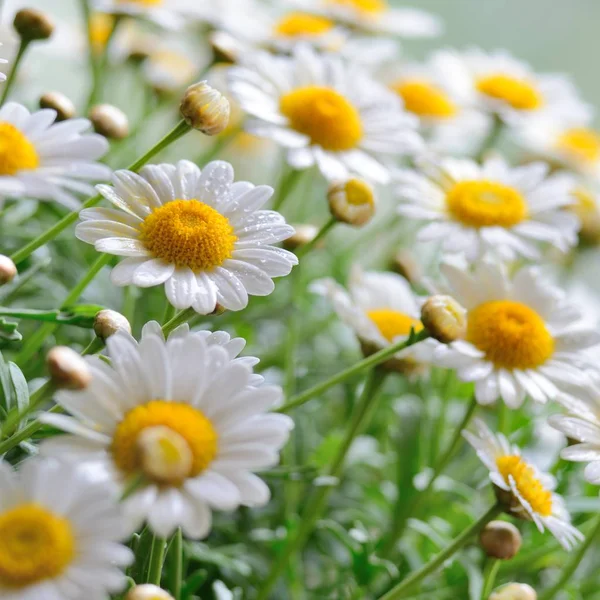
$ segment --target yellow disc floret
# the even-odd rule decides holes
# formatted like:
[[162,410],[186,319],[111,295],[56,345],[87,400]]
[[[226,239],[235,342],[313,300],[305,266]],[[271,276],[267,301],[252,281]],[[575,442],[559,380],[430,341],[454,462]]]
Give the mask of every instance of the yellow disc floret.
[[39,158],[35,147],[27,138],[24,134],[11,124],[6,122],[0,122],[0,176],[12,176],[21,171],[31,170],[36,169],[39,165]]
[[519,493],[526,502],[528,502],[534,512],[544,517],[549,517],[552,513],[552,493],[546,489],[542,483],[536,476],[533,468],[529,465],[518,455],[507,455],[496,458],[496,464],[499,471],[507,485],[510,485],[510,476],[514,481],[515,485]]
[[319,16],[306,13],[294,12],[283,17],[275,26],[275,33],[282,36],[289,37],[306,37],[319,36],[331,30],[334,26],[333,22],[326,18]]
[[[192,460],[188,476],[193,477],[204,471],[216,456],[218,436],[210,420],[199,410],[185,403],[157,400],[153,400],[129,411],[118,425],[114,434],[111,449],[113,460],[120,471],[127,475],[132,475],[141,471],[150,479],[154,479],[154,470],[143,470],[144,457],[140,452],[140,441],[145,444],[144,433],[149,430],[156,432],[158,427],[171,430],[189,447]],[[162,455],[167,463],[170,456],[172,459],[177,449],[163,433],[155,439],[161,445]],[[157,482],[164,483],[167,478],[161,476]]]
[[391,343],[396,338],[400,336],[408,336],[412,327],[417,332],[423,329],[423,325],[419,320],[415,319],[404,313],[387,308],[371,310],[367,312],[367,316],[374,322],[382,336]]
[[296,131],[309,137],[312,143],[330,151],[345,151],[355,148],[362,138],[363,130],[360,114],[350,101],[334,89],[324,87],[311,86],[297,89],[283,96],[280,101],[281,112],[289,119],[290,126]]
[[403,100],[406,110],[424,118],[446,119],[452,117],[456,114],[457,110],[455,105],[444,91],[432,84],[426,81],[414,80],[406,80],[393,85],[392,88]]
[[498,368],[515,369],[529,369],[538,367],[546,362],[554,353],[554,339],[546,327],[544,320],[531,308],[521,303],[507,300],[499,300],[484,303],[469,311],[467,323],[467,340],[485,354],[485,358]]
[[479,79],[476,85],[479,92],[491,98],[502,101],[509,105],[513,108],[519,110],[532,110],[540,108],[543,104],[543,98],[535,86],[530,82],[525,79],[518,78],[501,73],[492,75]]
[[220,265],[231,256],[236,239],[233,228],[228,219],[211,207],[198,200],[174,200],[153,211],[144,221],[141,226],[141,240],[153,256],[180,267],[188,267],[195,272],[210,270]]
[[130,4],[146,6],[148,7],[161,5],[164,0],[117,0],[118,3],[123,4]]
[[508,228],[517,224],[526,219],[528,211],[526,201],[518,190],[512,187],[491,181],[482,180],[460,181],[450,189],[446,197],[447,210],[454,219],[468,226],[476,228],[498,226]]
[[385,12],[388,8],[388,4],[386,0],[329,0],[330,3],[345,6],[364,13],[373,14],[379,14]]
[[584,163],[592,163],[600,160],[600,135],[594,131],[586,128],[573,128],[567,130],[561,134],[557,142],[557,147],[559,151],[570,159]]
[[97,12],[93,12],[90,18],[90,40],[94,53],[99,54],[104,50],[113,30],[115,23],[115,17],[109,14]]
[[71,562],[75,554],[75,540],[69,521],[34,503],[24,504],[0,514],[0,586],[11,588],[17,588],[31,585],[42,581],[60,576]]

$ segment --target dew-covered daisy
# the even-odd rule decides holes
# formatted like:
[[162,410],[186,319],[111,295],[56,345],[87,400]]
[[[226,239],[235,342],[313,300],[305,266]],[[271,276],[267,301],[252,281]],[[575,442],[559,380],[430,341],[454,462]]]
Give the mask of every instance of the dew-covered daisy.
[[17,474],[7,462],[0,462],[0,597],[4,600],[79,600],[85,598],[105,600],[124,589],[126,578],[120,568],[128,565],[133,559],[132,551],[119,543],[128,537],[130,529],[115,498],[102,483],[91,481],[83,471],[75,466],[50,459],[35,458],[25,461]]
[[570,517],[561,496],[553,492],[557,484],[551,475],[541,472],[523,457],[518,447],[510,444],[504,435],[493,433],[482,420],[475,420],[475,433],[464,430],[463,435],[476,451],[479,458],[490,472],[490,479],[494,486],[497,498],[507,513],[521,519],[533,521],[542,533],[546,528],[552,533],[565,549],[570,550],[585,537],[570,522]]
[[581,386],[592,379],[585,373],[584,368],[593,368],[586,351],[600,343],[600,333],[582,318],[580,311],[568,302],[564,293],[544,279],[537,268],[525,267],[516,272],[512,278],[508,276],[505,268],[496,262],[482,260],[474,264],[472,269],[448,262],[442,263],[441,270],[447,281],[453,297],[467,309],[467,326],[465,339],[436,347],[430,361],[440,366],[455,369],[460,380],[475,382],[475,397],[480,404],[493,404],[501,397],[509,408],[517,409],[527,397],[542,403],[555,398],[568,386]]
[[166,164],[145,166],[138,174],[127,171],[117,171],[113,176],[113,186],[99,185],[97,190],[118,209],[92,208],[81,211],[76,236],[81,240],[94,245],[98,251],[125,257],[112,271],[111,280],[117,286],[135,285],[141,287],[150,287],[164,284],[168,301],[178,309],[193,307],[200,315],[213,312],[217,304],[229,310],[240,310],[247,306],[249,295],[268,296],[274,289],[272,278],[288,275],[298,259],[291,252],[270,245],[288,239],[294,232],[279,213],[260,209],[271,197],[273,190],[267,186],[256,186],[247,182],[234,182],[234,171],[229,163],[218,161],[211,162],[202,170],[190,161],[181,161],[174,165]]
[[124,488],[133,481],[140,481],[124,503],[125,511],[137,527],[146,520],[157,535],[168,536],[180,525],[188,538],[200,538],[208,535],[211,525],[211,509],[230,511],[240,506],[259,506],[265,504],[270,496],[268,486],[252,472],[271,467],[278,463],[280,449],[285,443],[293,424],[288,416],[265,412],[283,400],[280,387],[262,385],[262,378],[251,373],[257,359],[237,357],[244,343],[221,332],[192,333],[186,328],[176,329],[165,342],[157,322],[145,325],[139,344],[123,330],[108,338],[107,345],[111,366],[96,357],[87,357],[93,379],[85,391],[60,391],[56,400],[73,416],[45,415],[44,420],[69,433],[46,441],[41,451],[86,465]]
[[423,227],[418,234],[419,241],[440,241],[445,252],[464,252],[471,261],[490,251],[506,260],[521,256],[533,259],[540,257],[540,244],[549,244],[564,252],[576,244],[579,219],[567,207],[576,201],[573,195],[574,180],[570,177],[560,173],[549,175],[549,167],[542,162],[511,168],[503,158],[495,157],[480,165],[470,159],[432,159],[421,162],[421,172],[405,169],[395,171],[395,193],[401,202],[398,211],[401,215],[423,221]]
[[18,103],[9,102],[0,109],[0,200],[11,197],[26,197],[54,201],[73,209],[80,207],[79,196],[90,196],[96,192],[90,183],[110,179],[111,171],[108,167],[97,162],[108,150],[108,144],[105,138],[94,133],[85,133],[91,126],[87,119],[71,119],[55,124],[56,111],[45,109],[32,113]]
[[294,169],[305,169],[316,163],[325,177],[330,180],[346,180],[352,173],[376,182],[386,183],[389,179],[389,171],[378,159],[378,155],[394,155],[413,154],[422,150],[422,139],[417,132],[418,120],[403,111],[400,100],[394,93],[372,80],[358,67],[346,64],[339,57],[318,55],[310,46],[299,44],[291,57],[278,57],[260,52],[253,54],[240,66],[232,68],[230,75],[230,90],[244,110],[255,119],[247,122],[246,129],[255,135],[272,139],[288,150],[287,161]]

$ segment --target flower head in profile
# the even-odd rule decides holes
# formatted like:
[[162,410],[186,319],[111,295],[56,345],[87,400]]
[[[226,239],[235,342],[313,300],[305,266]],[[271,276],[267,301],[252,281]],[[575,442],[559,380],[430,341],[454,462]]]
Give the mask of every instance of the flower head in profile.
[[80,207],[79,195],[89,196],[94,194],[94,187],[90,183],[110,179],[111,170],[97,161],[108,151],[108,144],[105,138],[94,133],[84,133],[91,127],[88,119],[71,119],[55,124],[56,110],[44,109],[31,113],[19,103],[9,102],[0,108],[0,198],[27,197],[57,202],[71,209]]
[[43,446],[43,452],[85,465],[124,488],[140,477],[141,482],[124,502],[125,511],[137,527],[146,519],[156,535],[167,536],[180,526],[187,537],[200,538],[210,533],[212,509],[231,511],[241,505],[257,507],[269,501],[269,488],[252,472],[274,466],[279,460],[278,451],[286,442],[293,423],[289,417],[265,412],[282,401],[281,388],[262,384],[264,379],[251,371],[258,359],[237,356],[246,343],[240,338],[231,339],[224,331],[191,333],[187,325],[176,329],[166,341],[157,322],[150,322],[144,328],[139,345],[127,332],[119,331],[106,340],[111,366],[97,357],[87,357],[93,379],[85,391],[60,391],[56,400],[74,417],[46,414],[43,419],[70,434],[49,439]]
[[253,54],[240,66],[232,68],[230,75],[230,90],[245,112],[255,118],[246,123],[246,130],[255,135],[272,139],[288,150],[287,161],[294,169],[306,169],[316,164],[328,180],[345,180],[354,174],[375,182],[385,183],[389,181],[389,169],[379,160],[379,155],[394,155],[413,154],[422,150],[422,139],[416,130],[419,120],[404,112],[399,99],[394,93],[369,78],[361,69],[346,64],[339,57],[318,55],[310,46],[299,44],[291,57],[277,57],[261,52]]
[[421,172],[406,169],[398,170],[394,173],[396,195],[401,201],[398,212],[407,217],[423,221],[424,225],[417,236],[420,241],[440,241],[444,251],[450,253],[464,252],[470,261],[489,253],[510,260],[520,256],[532,259],[541,258],[540,246],[550,244],[564,253],[577,243],[577,234],[580,224],[574,212],[566,209],[576,201],[573,195],[574,182],[571,177],[561,174],[548,175],[548,165],[540,163],[511,168],[502,158],[493,158],[480,165],[470,159],[447,159],[423,161]]
[[503,434],[493,434],[483,421],[477,420],[475,424],[476,432],[463,431],[463,435],[476,451],[479,458],[490,472],[489,476],[494,486],[499,501],[508,513],[518,518],[533,521],[542,533],[546,528],[553,534],[565,549],[569,550],[585,537],[572,525],[562,497],[553,492],[556,483],[551,475],[539,472],[537,468],[522,457],[519,448],[510,444]]
[[130,530],[114,497],[102,483],[91,481],[88,475],[76,467],[50,459],[28,459],[17,474],[7,462],[0,463],[0,598],[7,600],[80,600],[85,597],[104,599],[124,589],[126,578],[120,568],[128,565],[134,559],[131,551],[119,543],[128,537]]
[[275,287],[272,278],[287,275],[298,261],[294,254],[271,245],[280,242],[293,235],[293,230],[278,212],[261,209],[274,192],[269,186],[255,186],[247,182],[234,182],[234,171],[229,163],[218,161],[210,163],[202,170],[189,161],[181,161],[174,165],[167,164],[146,166],[139,175],[128,171],[117,171],[113,177],[113,187],[102,185],[97,190],[118,209],[94,208],[82,210],[76,232],[78,238],[95,246],[98,251],[125,257],[112,271],[111,279],[114,285],[148,287],[164,284],[168,301],[178,309],[193,307],[199,314],[210,314],[218,304],[229,310],[241,310],[247,305],[249,295],[269,295]]
[[527,396],[537,402],[543,403],[556,398],[568,386],[582,386],[589,378],[581,368],[591,366],[587,351],[600,343],[600,334],[586,323],[577,309],[567,301],[565,294],[544,279],[536,268],[524,267],[509,277],[505,269],[495,262],[485,260],[476,262],[472,270],[449,262],[444,263],[441,268],[455,299],[467,309],[467,323],[465,339],[438,346],[432,354],[431,361],[440,366],[455,369],[460,380],[474,382],[476,399],[481,404],[493,404],[501,397],[508,407],[515,409],[521,406]]

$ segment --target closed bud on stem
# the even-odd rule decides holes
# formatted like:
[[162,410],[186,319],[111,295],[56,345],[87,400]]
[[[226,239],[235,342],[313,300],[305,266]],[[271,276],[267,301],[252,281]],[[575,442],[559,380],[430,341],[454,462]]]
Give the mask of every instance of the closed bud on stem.
[[83,390],[91,383],[92,376],[88,365],[81,355],[66,346],[56,346],[49,351],[46,358],[47,367],[52,381],[56,387],[60,389]]
[[444,295],[436,295],[428,298],[422,306],[421,315],[421,321],[432,337],[443,343],[449,343],[462,338],[465,336],[467,324],[467,314],[466,309],[450,296]]
[[54,25],[50,19],[42,12],[34,9],[25,8],[18,11],[15,16],[13,23],[15,29],[23,41],[29,42],[37,40],[44,40],[50,38],[54,30]]
[[155,585],[149,584],[135,585],[129,592],[124,600],[174,600],[172,596],[167,592]]
[[311,242],[316,236],[319,230],[316,226],[309,224],[296,224],[293,225],[295,232],[292,236],[286,239],[283,243],[284,247],[289,250],[295,250]]
[[200,131],[206,135],[211,136],[217,135],[227,128],[230,116],[230,105],[228,100],[217,90],[211,87],[205,80],[189,87],[184,94],[180,107],[181,114],[184,119],[192,128]]
[[489,600],[537,600],[537,595],[534,589],[530,586],[526,584],[514,583],[510,583],[492,594],[489,598]]
[[10,282],[14,279],[17,274],[17,269],[15,264],[10,257],[4,255],[0,255],[0,286]]
[[518,552],[521,546],[522,540],[519,530],[511,523],[504,521],[490,521],[480,533],[480,543],[487,556],[495,559],[508,560],[513,558]]
[[56,111],[56,121],[62,121],[70,119],[75,116],[76,110],[74,103],[65,95],[59,92],[47,92],[40,97],[39,104],[40,108],[45,109],[51,109]]
[[126,138],[129,134],[129,122],[125,113],[115,106],[108,104],[101,104],[92,107],[89,114],[90,119],[96,132],[107,138],[119,140]]
[[330,187],[327,194],[330,211],[333,217],[339,221],[354,226],[362,226],[369,222],[375,214],[375,196],[373,188],[365,181],[357,178],[353,178],[343,182],[333,183]]
[[121,314],[115,311],[109,309],[105,309],[98,312],[95,317],[94,324],[94,330],[97,336],[103,340],[105,340],[112,335],[121,330],[131,333],[131,326],[128,320]]

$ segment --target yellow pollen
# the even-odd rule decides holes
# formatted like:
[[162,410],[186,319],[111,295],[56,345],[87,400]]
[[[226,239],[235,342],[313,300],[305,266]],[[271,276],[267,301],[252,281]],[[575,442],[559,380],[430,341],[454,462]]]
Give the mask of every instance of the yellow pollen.
[[[111,452],[116,466],[127,475],[132,475],[141,471],[150,479],[154,479],[154,472],[144,472],[142,457],[139,451],[140,436],[147,430],[163,427],[175,433],[187,443],[192,456],[192,464],[188,476],[193,477],[204,471],[216,456],[218,436],[210,420],[199,410],[188,404],[161,400],[153,400],[129,411],[116,428],[111,447]],[[172,457],[177,458],[174,453],[159,440],[165,458]],[[164,483],[165,478],[161,477],[159,483]]]
[[418,320],[411,317],[406,314],[390,309],[385,308],[372,310],[367,312],[367,316],[374,322],[382,336],[391,343],[396,338],[400,336],[407,336],[410,332],[412,327],[417,332],[423,329],[422,323]]
[[447,209],[452,218],[468,226],[476,228],[497,226],[509,228],[519,223],[527,218],[527,205],[522,195],[515,188],[491,181],[482,180],[460,181],[452,187],[447,194],[446,199]]
[[28,586],[42,581],[60,576],[71,562],[75,554],[75,540],[69,521],[34,503],[24,504],[0,514],[0,585],[10,588],[18,588]]
[[210,270],[220,265],[231,256],[237,238],[227,218],[203,202],[195,200],[174,200],[154,210],[144,221],[141,226],[141,240],[153,256],[181,267],[188,267],[195,272]]
[[554,351],[554,339],[547,329],[543,319],[533,310],[522,303],[506,300],[485,302],[469,311],[467,319],[467,340],[485,354],[485,358],[498,368],[515,369],[527,369],[539,367],[551,357]]
[[520,456],[514,455],[497,457],[496,461],[496,465],[506,484],[510,484],[508,476],[512,476],[519,494],[529,503],[534,512],[544,517],[549,517],[552,513],[552,495],[550,491],[546,490],[544,486],[536,476],[533,468],[526,463]]
[[345,151],[355,148],[362,138],[363,130],[360,114],[356,108],[343,96],[333,89],[324,87],[311,86],[297,89],[283,96],[280,101],[281,112],[289,119],[290,125],[294,130],[309,137],[312,143],[330,151]]
[[457,108],[444,91],[432,84],[426,81],[412,80],[406,80],[393,85],[392,88],[403,100],[406,109],[420,117],[431,118],[445,119],[453,117],[457,112]]
[[574,128],[566,131],[560,136],[556,144],[559,151],[568,157],[579,162],[586,163],[591,163],[600,160],[600,135],[592,130],[584,128]]
[[114,28],[115,16],[104,13],[95,12],[91,14],[90,23],[90,31],[92,50],[97,54],[101,53],[104,49]]
[[388,4],[386,0],[329,0],[330,4],[340,5],[357,10],[358,11],[369,14],[380,14],[384,12],[388,9]]
[[21,171],[31,170],[36,169],[39,165],[39,158],[36,150],[34,146],[23,133],[11,124],[6,122],[0,122],[0,176],[12,176]]
[[299,12],[295,12],[285,16],[276,24],[275,33],[286,37],[302,37],[319,36],[330,31],[333,27],[333,22],[326,18]]
[[515,109],[520,110],[532,110],[540,108],[543,104],[543,99],[540,93],[533,84],[526,80],[499,73],[494,75],[488,76],[481,79],[477,82],[476,86],[479,92],[494,99],[503,101]]

